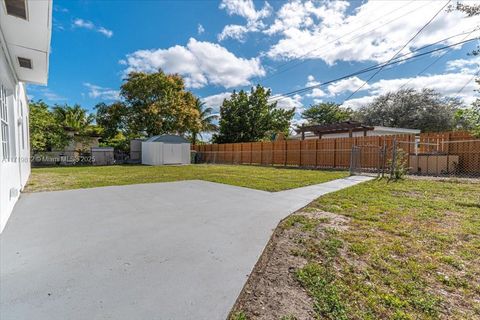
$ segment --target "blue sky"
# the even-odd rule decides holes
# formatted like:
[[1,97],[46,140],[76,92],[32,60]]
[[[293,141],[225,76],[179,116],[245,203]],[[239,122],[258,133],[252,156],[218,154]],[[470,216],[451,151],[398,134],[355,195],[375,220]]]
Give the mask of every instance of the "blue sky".
[[[204,99],[207,104],[217,107],[232,90],[244,89],[255,83],[260,83],[272,89],[273,94],[280,94],[341,76],[370,65],[389,60],[447,1],[354,1],[237,1],[233,0],[213,1],[54,1],[53,24],[48,87],[29,86],[29,96],[35,100],[41,99],[50,104],[77,103],[90,110],[99,102],[112,102],[117,96],[124,74],[130,70],[151,72],[159,68],[183,75],[190,90]],[[466,55],[478,44],[472,42],[449,51],[422,75],[416,74],[439,56],[433,55],[381,72],[346,104],[356,107],[387,91],[397,89],[407,81],[414,88],[432,88],[450,96],[458,96],[468,103],[474,99],[475,83],[469,80],[479,68],[480,59]],[[432,23],[401,52],[405,53],[453,35],[462,34],[441,43],[444,45],[479,36],[478,30],[473,31],[479,24],[478,19],[466,18],[460,13],[442,11]],[[279,101],[281,108],[297,107],[298,114],[312,103],[322,101],[335,101],[340,103],[370,75],[366,74]],[[278,73],[286,67],[290,70]]]

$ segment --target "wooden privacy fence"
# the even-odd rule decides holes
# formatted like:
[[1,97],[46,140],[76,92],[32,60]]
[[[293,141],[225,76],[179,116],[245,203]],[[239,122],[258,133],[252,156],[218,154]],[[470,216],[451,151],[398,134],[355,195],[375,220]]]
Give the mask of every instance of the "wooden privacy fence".
[[378,150],[382,148],[388,149],[392,147],[395,139],[405,141],[404,148],[411,149],[416,136],[410,135],[402,135],[400,136],[382,136],[324,139],[290,140],[267,142],[235,143],[219,144],[197,145],[192,147],[200,156],[198,161],[207,163],[244,164],[275,165],[326,168],[348,168],[350,164],[350,154],[353,146],[362,146],[362,166],[366,167],[377,168],[379,160]]
[[[474,139],[469,134],[460,132],[446,132],[431,134],[421,134],[418,138],[414,135],[397,135],[323,139],[289,140],[266,142],[235,143],[198,145],[192,147],[197,153],[197,162],[204,163],[269,165],[340,169],[346,169],[350,167],[353,147],[357,149],[359,167],[365,170],[377,170],[385,167],[392,158],[395,151],[403,150],[407,166],[412,167],[412,173],[430,174],[444,170],[438,163],[441,155],[452,156],[445,161],[449,162],[447,166],[449,173],[480,174],[480,139]],[[431,169],[424,169],[422,162],[426,160]],[[435,171],[433,168],[433,160],[435,164]]]

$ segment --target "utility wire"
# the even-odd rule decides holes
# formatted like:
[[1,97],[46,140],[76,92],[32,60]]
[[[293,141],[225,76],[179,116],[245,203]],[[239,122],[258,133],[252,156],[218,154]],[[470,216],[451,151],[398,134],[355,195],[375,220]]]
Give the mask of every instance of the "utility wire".
[[[436,59],[426,67],[416,74],[415,78],[421,75],[445,56],[453,50],[454,48],[452,47],[443,53]],[[411,82],[414,78],[411,78],[401,85],[398,90],[400,90],[404,88],[407,84]],[[464,40],[470,36],[474,31],[478,30],[478,27],[468,33],[462,40]]]
[[[439,40],[435,42],[416,49],[410,52],[397,56],[392,62],[402,57],[407,56],[419,51],[446,41],[459,36],[469,33],[470,32],[463,32],[458,34],[450,36],[446,38]],[[377,67],[388,62],[389,61],[385,61],[360,70],[353,74],[362,73],[372,70]],[[324,85],[324,83],[319,83],[321,84],[314,85],[297,90],[293,92],[296,93],[309,90]],[[464,41],[459,42],[458,41],[456,45],[465,43],[466,42],[472,41],[473,40],[469,40],[464,42]],[[282,96],[284,94],[280,94],[275,96],[275,98]],[[445,49],[443,47],[438,49],[441,50]],[[432,51],[429,52],[435,52],[439,50],[434,50]],[[477,29],[473,29],[474,32]]]
[[480,74],[480,68],[466,83],[462,86],[460,90],[457,91],[456,96],[458,98],[460,93],[464,90],[466,86]]
[[478,40],[478,38],[473,38],[458,42],[445,46],[420,53],[416,55],[410,56],[403,59],[398,59],[399,57],[393,61],[389,61],[382,63],[377,64],[357,71],[341,77],[337,78],[315,85],[296,90],[282,94],[276,96],[271,98],[270,101],[278,101],[288,97],[296,94],[305,92],[334,82],[352,77],[361,74],[369,72],[383,68],[390,65],[394,65],[436,52],[440,51],[462,44]]
[[[356,36],[347,40],[351,41],[371,32],[378,29],[383,27],[401,18],[429,4],[429,2],[419,7],[409,11],[391,20],[365,32],[361,33]],[[292,69],[298,66],[307,62],[309,60],[300,61],[291,66],[291,67],[279,70],[278,69],[282,67],[292,63],[294,60],[278,65],[277,67],[277,71],[273,73],[269,76],[263,79],[262,82],[268,81],[270,79],[276,76]],[[326,47],[327,46],[338,41],[351,34],[355,34],[355,32],[349,32],[333,40],[326,43],[323,48],[320,52],[324,52]],[[310,54],[320,49],[320,47],[317,47],[294,59],[299,60],[306,57]],[[399,8],[394,9],[383,16],[383,18],[388,16],[394,12],[404,8],[410,5],[414,1],[410,1],[405,5]],[[377,21],[373,21],[356,29],[357,31]]]
[[[419,29],[415,35],[411,38],[402,46],[400,50],[399,50],[390,58],[389,62],[392,60],[405,49],[406,46],[412,41],[438,16],[451,1],[452,0],[448,0],[446,4],[439,9],[435,14],[423,27]],[[359,91],[370,81],[379,73],[383,70],[383,67],[381,67],[372,75],[359,87],[347,97],[344,101],[348,100]]]

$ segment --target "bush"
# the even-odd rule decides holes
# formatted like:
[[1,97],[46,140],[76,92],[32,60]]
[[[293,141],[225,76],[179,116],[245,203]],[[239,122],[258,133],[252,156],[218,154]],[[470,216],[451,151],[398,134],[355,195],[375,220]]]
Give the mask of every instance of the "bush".
[[408,172],[409,168],[407,164],[407,154],[403,149],[399,148],[400,149],[396,149],[396,151],[394,155],[392,160],[389,160],[388,164],[391,169],[390,168],[389,180],[399,180],[404,178],[404,177]]

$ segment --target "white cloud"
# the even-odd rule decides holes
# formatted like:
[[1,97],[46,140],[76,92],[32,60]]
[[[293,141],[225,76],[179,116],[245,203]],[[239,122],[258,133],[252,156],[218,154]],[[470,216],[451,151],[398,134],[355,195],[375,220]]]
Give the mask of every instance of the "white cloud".
[[87,29],[92,30],[96,27],[95,26],[91,21],[85,20],[78,18],[74,20],[73,25],[76,27],[83,28]]
[[119,90],[115,90],[108,88],[103,87],[89,83],[84,83],[83,85],[89,89],[88,96],[95,99],[98,98],[106,100],[115,100],[119,99]]
[[318,88],[313,88],[311,92],[306,95],[308,97],[315,98],[319,98],[327,96],[327,92],[326,94],[322,89]]
[[198,24],[197,29],[197,34],[200,35],[204,33],[205,31],[205,30],[202,24]]
[[[321,89],[317,87],[318,88],[313,88],[310,92],[306,94],[307,97],[314,98],[320,98],[328,95]],[[307,78],[307,82],[304,87],[308,87],[317,86],[321,84],[321,82],[317,81],[313,75],[309,75]],[[314,102],[317,103],[322,100],[318,99],[314,99]]]
[[140,50],[127,55],[126,59],[119,62],[127,65],[126,73],[133,71],[154,72],[161,68],[168,73],[178,73],[183,76],[187,87],[194,88],[200,88],[210,84],[229,88],[238,86],[249,85],[251,77],[264,76],[265,72],[258,58],[247,59],[238,57],[220,45],[209,42],[198,41],[191,37],[186,46],[176,46],[164,49]]
[[[353,92],[359,88],[363,85],[364,81],[359,78],[355,76],[353,77],[337,81],[329,85],[328,88],[329,93],[333,96],[334,95],[345,92]],[[369,88],[369,84],[365,84],[365,86],[361,90],[365,90]]]
[[113,31],[106,28],[102,26],[97,26],[92,22],[91,21],[78,18],[76,18],[73,22],[73,27],[77,28],[81,28],[98,32],[102,34],[108,38],[111,38],[113,35]]
[[97,29],[98,32],[103,34],[104,35],[108,38],[111,38],[113,35],[113,31],[107,29],[103,27],[101,27]]
[[243,42],[247,33],[250,32],[258,32],[265,28],[265,24],[263,23],[262,19],[271,15],[272,12],[272,8],[267,1],[263,8],[257,11],[252,0],[223,0],[218,8],[226,10],[227,14],[240,16],[246,19],[246,25],[238,25],[234,24],[226,25],[222,31],[218,36],[218,40],[221,41],[230,38]]
[[351,99],[344,102],[343,105],[344,107],[348,107],[354,110],[356,110],[360,108],[362,106],[370,103],[378,96],[376,95],[372,95],[370,96],[366,96],[358,98]]
[[224,100],[230,98],[230,97],[232,93],[230,92],[226,92],[218,94],[217,94],[205,97],[201,99],[202,103],[203,101],[207,107],[211,107],[215,113],[218,113],[221,106]]
[[307,78],[307,82],[305,86],[305,87],[309,87],[318,85],[321,83],[317,81],[313,75],[309,75]]
[[239,25],[227,25],[217,37],[219,41],[222,41],[228,38],[230,38],[243,42],[245,41],[245,37],[248,32],[253,31],[245,26]]
[[236,15],[240,16],[244,18],[249,22],[257,21],[260,19],[267,17],[271,14],[272,7],[266,1],[264,6],[261,10],[257,11],[254,4],[252,0],[223,0],[218,8],[223,9],[230,15]]
[[459,71],[462,73],[466,73],[473,74],[477,72],[480,68],[480,56],[476,56],[476,57],[469,59],[461,59],[451,60],[447,62],[447,68],[445,68],[449,71]]
[[349,5],[347,1],[326,2],[318,6],[316,6],[314,1],[303,1],[295,0],[287,3],[280,8],[276,14],[275,22],[264,32],[270,35],[278,33],[285,33],[292,29],[309,28],[315,28],[315,21],[321,21],[322,25],[333,26],[341,23],[345,12]]
[[293,119],[292,120],[290,126],[290,133],[291,135],[295,135],[297,134],[295,130],[297,128],[308,123],[308,120],[297,117]]
[[[385,93],[399,90],[403,85],[403,88],[412,88],[417,90],[428,89],[432,89],[438,92],[444,96],[461,99],[467,104],[471,104],[480,95],[474,90],[478,89],[478,86],[472,78],[472,74],[464,73],[448,73],[444,74],[441,74],[425,76],[420,76],[408,78],[390,79],[383,79],[371,84],[369,88],[368,95],[360,98],[351,99],[345,102],[344,105],[355,109],[364,104],[370,103],[376,97]],[[463,87],[463,91],[459,92]]]
[[[345,1],[328,2],[304,1],[295,0],[285,4],[277,11],[275,22],[263,31],[268,34],[279,36],[280,40],[268,50],[267,56],[276,59],[321,59],[330,65],[338,61],[386,61],[398,51],[445,3],[444,1],[392,1],[387,5],[380,1],[369,1],[362,4],[354,10],[348,10],[350,3]],[[432,43],[450,36],[474,29],[478,21],[471,18],[464,18],[464,14],[456,11],[449,12],[443,11],[435,19],[402,53],[407,53],[413,49]],[[446,45],[460,41],[465,35],[446,40]],[[480,31],[476,31],[470,35],[471,39],[479,35]]]
[[68,99],[52,91],[48,88],[47,87],[35,86],[29,86],[29,90],[30,94],[34,93],[32,94],[34,95],[29,95],[29,99],[33,99],[35,96],[35,98],[53,102],[60,102],[65,101]]
[[[301,101],[303,97],[297,94],[291,97],[283,97],[275,102],[277,102],[277,108],[285,110],[290,110],[294,108],[295,108],[296,112],[296,113],[300,113],[303,111],[304,107]],[[276,99],[274,98],[281,97],[278,95],[274,95],[270,98],[274,100]]]

